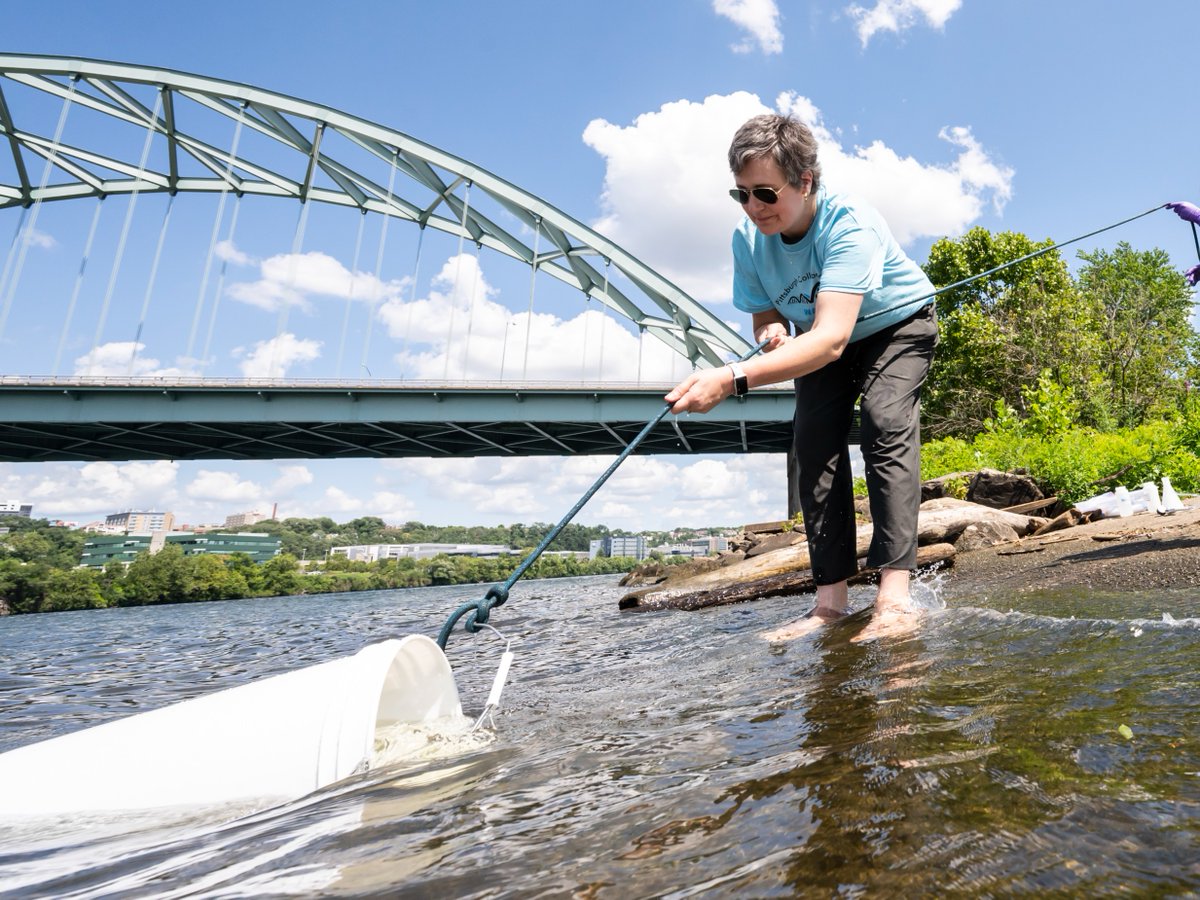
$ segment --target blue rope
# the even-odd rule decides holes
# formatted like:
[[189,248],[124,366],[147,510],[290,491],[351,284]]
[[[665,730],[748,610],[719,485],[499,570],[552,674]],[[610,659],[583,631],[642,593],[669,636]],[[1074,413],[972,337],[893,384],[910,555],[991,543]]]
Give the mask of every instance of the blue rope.
[[[511,588],[528,570],[541,554],[624,461],[672,410],[672,404],[667,403],[643,428],[551,531],[542,540],[503,583],[493,585],[482,599],[464,603],[451,614],[438,636],[437,643],[444,650],[450,634],[460,618],[474,611],[464,624],[465,631],[476,633],[482,624],[487,622],[492,609],[505,603]],[[739,361],[745,361],[762,350],[768,342],[764,341],[742,355]]]
[[[439,633],[437,642],[444,651],[449,637],[459,619],[471,613],[464,625],[466,632],[475,633],[487,622],[492,609],[502,605],[507,601],[510,589],[528,570],[541,554],[624,461],[655,428],[671,410],[672,404],[667,404],[642,430],[562,519],[512,573],[506,581],[492,586],[481,599],[464,603],[453,612]],[[921,305],[943,293],[969,284],[1005,269],[1136,220],[1166,207],[1163,203],[1141,213],[1083,235],[1042,248],[946,286],[908,302],[899,308]],[[767,345],[765,340],[741,356],[739,361],[745,361],[762,350]],[[891,309],[860,317],[858,321],[866,321],[882,314],[895,312]],[[1200,256],[1200,239],[1193,224],[1193,233]]]
[[[1113,229],[1166,208],[1167,204],[1161,204],[1148,210],[1086,234],[1045,247],[1004,263],[978,274],[968,277],[910,301],[897,308],[921,305],[942,294],[969,284],[1010,267],[1035,258],[1050,252]],[[859,318],[859,322],[867,321],[879,315],[894,312],[894,308],[873,313]],[[1200,237],[1196,246],[1200,254]]]

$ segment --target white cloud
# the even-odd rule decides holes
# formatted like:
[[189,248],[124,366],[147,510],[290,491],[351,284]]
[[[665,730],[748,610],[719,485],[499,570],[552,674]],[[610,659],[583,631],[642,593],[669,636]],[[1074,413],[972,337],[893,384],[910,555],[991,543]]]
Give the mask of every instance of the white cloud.
[[680,476],[681,489],[686,496],[697,499],[710,500],[730,500],[743,498],[748,486],[745,472],[736,470],[725,462],[713,459],[703,459],[683,469]]
[[27,228],[24,233],[23,239],[26,245],[40,249],[52,249],[58,246],[57,242],[54,237],[35,228]]
[[752,51],[756,45],[763,54],[780,54],[783,49],[783,36],[779,26],[780,13],[774,0],[713,0],[713,9],[717,14],[729,19],[748,33],[743,42],[733,46],[735,52],[743,53]]
[[286,495],[298,488],[311,484],[314,480],[314,475],[307,466],[295,464],[280,466],[280,475],[273,483],[271,487],[272,493],[278,495]]
[[[309,308],[309,296],[346,299],[373,304],[401,295],[408,283],[407,279],[383,281],[368,273],[360,271],[352,272],[334,257],[318,251],[299,254],[280,254],[261,261],[259,281],[239,282],[230,286],[228,293],[233,299],[269,311],[275,311],[288,307]],[[248,262],[249,258],[239,254],[240,258]]]
[[219,242],[214,245],[214,255],[223,261],[230,262],[236,265],[244,266],[254,264],[254,259],[237,248],[233,241],[227,239]]
[[[597,118],[588,125],[582,137],[607,161],[602,202],[604,214],[594,227],[641,259],[704,303],[727,301],[731,293],[730,234],[742,211],[726,195],[732,180],[725,161],[728,144],[737,127],[752,116],[771,111],[755,94],[741,92],[707,98],[703,102],[677,101],[638,117],[631,126],[621,127]],[[777,111],[794,114],[811,126],[820,146],[819,154],[826,183],[836,190],[860,195],[880,209],[901,244],[923,238],[962,234],[990,203],[998,211],[1010,196],[1014,171],[995,162],[966,126],[945,127],[939,136],[958,152],[950,161],[923,161],[897,152],[878,139],[865,146],[844,146],[839,132],[824,125],[820,109],[809,99],[787,91],[776,98]]]
[[92,352],[78,357],[74,360],[74,375],[122,377],[185,377],[198,375],[199,371],[194,366],[180,365],[172,367],[162,367],[158,359],[141,355],[147,346],[140,342],[111,342],[100,345]]
[[865,47],[876,33],[883,31],[898,33],[914,26],[922,18],[930,27],[941,29],[953,14],[960,8],[962,0],[878,0],[870,9],[854,4],[847,8],[847,13],[857,22],[857,30],[861,43]]
[[389,491],[382,491],[374,494],[367,506],[371,511],[369,514],[383,519],[386,523],[396,525],[417,519],[419,511],[417,507],[409,498],[402,494]]
[[201,502],[242,505],[249,508],[264,501],[264,489],[256,482],[243,479],[236,474],[228,471],[200,470],[185,489],[186,496]]
[[580,314],[566,320],[550,313],[514,312],[496,300],[497,292],[487,281],[475,256],[464,254],[450,258],[433,280],[429,295],[409,302],[397,296],[383,303],[377,312],[391,337],[404,343],[395,357],[401,376],[418,380],[525,379],[533,381],[638,381],[657,382],[676,380],[684,375],[684,362],[656,338],[635,336],[624,317],[602,312],[599,302],[580,303]]
[[82,465],[66,463],[41,463],[35,468],[13,465],[0,466],[0,496],[9,497],[34,504],[34,516],[41,518],[65,518],[77,516],[101,516],[129,509],[152,510],[169,510],[177,494],[175,485],[180,464],[168,461],[138,462],[93,462]]
[[300,339],[288,331],[277,337],[257,342],[249,352],[244,348],[237,348],[233,351],[234,357],[243,357],[239,365],[244,376],[248,378],[284,378],[288,369],[297,364],[313,361],[320,356],[321,342],[307,339]]
[[[784,457],[779,454],[703,459],[632,455],[608,480],[573,520],[580,523],[602,523],[611,527],[638,530],[684,526],[731,525],[782,518],[786,515],[786,474]],[[478,521],[490,513],[504,522],[558,521],[612,463],[612,456],[579,456],[560,458],[401,460],[384,463],[398,481],[419,481],[430,495],[443,497],[458,508],[469,508]]]
[[333,517],[333,513],[349,514],[356,516],[363,514],[365,504],[361,498],[355,497],[337,486],[328,486],[322,495],[321,508],[329,511],[323,514]]
[[742,212],[727,194],[732,182],[725,157],[732,133],[751,116],[767,111],[757,96],[742,91],[723,96],[713,95],[699,103],[682,100],[663,105],[658,111],[640,114],[631,126],[623,127],[596,118],[584,130],[583,140],[606,160],[606,174],[601,203],[605,214],[593,226],[702,302],[729,298],[730,235]]

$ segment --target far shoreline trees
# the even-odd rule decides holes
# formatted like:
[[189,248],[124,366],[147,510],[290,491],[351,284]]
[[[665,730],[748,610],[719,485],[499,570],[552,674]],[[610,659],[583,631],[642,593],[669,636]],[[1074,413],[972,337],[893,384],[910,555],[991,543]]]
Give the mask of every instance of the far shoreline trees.
[[[553,526],[544,524],[502,526],[442,527],[413,522],[393,528],[374,516],[339,524],[327,518],[262,522],[236,530],[268,531],[281,537],[284,553],[259,565],[245,555],[184,554],[178,545],[169,544],[156,554],[142,553],[128,566],[113,560],[102,571],[78,567],[85,533],[51,526],[46,521],[5,516],[0,523],[11,531],[0,536],[0,610],[15,614],[172,603],[179,603],[505,581]],[[625,573],[639,562],[628,557],[579,559],[573,553],[587,550],[593,535],[613,534],[606,526],[569,526],[528,571],[530,579]],[[493,558],[443,554],[425,558],[386,559],[373,562],[354,561],[329,552],[334,547],[360,543],[495,543],[511,546],[511,552]],[[565,541],[572,556],[555,553]],[[311,554],[303,566],[295,549]]]

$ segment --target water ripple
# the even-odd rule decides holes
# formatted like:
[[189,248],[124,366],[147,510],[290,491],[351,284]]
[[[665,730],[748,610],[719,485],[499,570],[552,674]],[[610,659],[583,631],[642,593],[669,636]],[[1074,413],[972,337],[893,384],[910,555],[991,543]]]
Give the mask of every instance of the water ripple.
[[[783,647],[770,647],[758,634],[805,610],[812,598],[782,598],[695,613],[617,613],[618,585],[606,578],[524,583],[492,618],[517,653],[494,729],[473,742],[431,741],[430,757],[378,769],[284,806],[253,812],[225,808],[189,820],[70,821],[54,831],[0,830],[0,894],[91,897],[394,896],[876,896],[1062,894],[1182,895],[1200,890],[1196,845],[1200,832],[1200,599],[1187,594],[1117,595],[1083,591],[1015,597],[979,597],[940,609],[935,595],[924,628],[901,640],[852,643],[865,613]],[[444,615],[477,590],[468,587],[62,614],[0,620],[0,749],[346,654],[383,637],[436,632]],[[492,634],[453,636],[449,652],[467,714],[482,708],[504,645]]]

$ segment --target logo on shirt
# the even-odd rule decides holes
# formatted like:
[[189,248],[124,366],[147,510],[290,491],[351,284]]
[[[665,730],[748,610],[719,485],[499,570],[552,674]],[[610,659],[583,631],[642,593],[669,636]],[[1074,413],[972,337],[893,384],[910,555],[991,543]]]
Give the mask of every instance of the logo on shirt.
[[[815,304],[815,299],[819,292],[820,282],[819,277],[813,284],[811,291],[807,295],[801,291],[789,295],[781,302],[777,300],[777,305],[782,306],[786,306],[798,304],[806,304],[811,305]],[[796,282],[795,280],[783,294],[787,294],[795,286]]]

